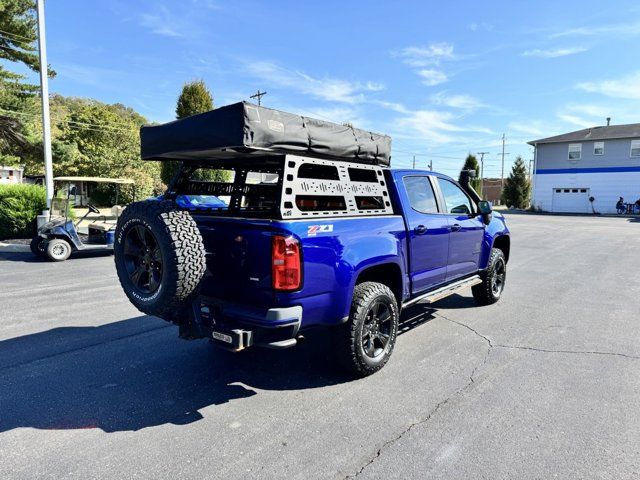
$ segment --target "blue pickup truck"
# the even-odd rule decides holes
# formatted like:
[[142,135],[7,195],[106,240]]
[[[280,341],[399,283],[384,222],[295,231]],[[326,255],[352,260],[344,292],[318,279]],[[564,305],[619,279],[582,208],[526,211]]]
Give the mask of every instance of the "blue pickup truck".
[[[163,160],[170,158],[183,161],[179,172],[163,198],[130,204],[119,219],[115,237],[115,262],[121,284],[132,303],[144,312],[178,324],[181,338],[209,338],[215,344],[237,351],[254,345],[281,349],[294,346],[308,328],[331,327],[335,356],[356,375],[370,375],[384,366],[394,349],[402,308],[419,301],[429,303],[470,287],[478,305],[491,304],[499,300],[504,287],[511,240],[503,216],[492,210],[468,185],[431,171],[388,168],[384,159],[361,161],[334,155],[284,154],[282,147],[272,150],[238,148],[230,153],[197,147],[185,152],[171,144],[165,157],[155,151],[148,157]],[[143,130],[143,158],[146,142],[152,143]]]

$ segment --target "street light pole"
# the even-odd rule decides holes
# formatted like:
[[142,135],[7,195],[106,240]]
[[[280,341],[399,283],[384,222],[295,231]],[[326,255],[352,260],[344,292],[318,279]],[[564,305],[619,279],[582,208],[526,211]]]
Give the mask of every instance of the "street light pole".
[[46,200],[47,208],[50,209],[54,193],[52,165],[51,136],[49,105],[48,74],[48,66],[46,50],[45,20],[44,5],[44,0],[37,0],[38,40],[39,50],[42,111],[43,140],[46,194]]

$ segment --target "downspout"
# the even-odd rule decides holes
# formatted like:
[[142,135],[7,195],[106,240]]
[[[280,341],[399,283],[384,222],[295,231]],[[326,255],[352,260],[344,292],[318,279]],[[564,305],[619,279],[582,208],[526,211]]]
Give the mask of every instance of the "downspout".
[[531,205],[534,209],[536,208],[535,199],[535,183],[537,167],[537,161],[538,145],[536,142],[534,145],[534,166],[532,174],[531,183]]

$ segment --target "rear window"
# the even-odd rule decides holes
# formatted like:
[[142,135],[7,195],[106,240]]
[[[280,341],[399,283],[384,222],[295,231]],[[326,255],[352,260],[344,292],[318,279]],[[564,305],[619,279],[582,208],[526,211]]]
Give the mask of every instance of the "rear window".
[[242,163],[236,160],[233,166],[217,168],[201,167],[194,169],[189,176],[181,180],[176,186],[177,197],[176,202],[182,207],[187,209],[213,211],[217,214],[241,215],[247,217],[275,217],[279,212],[280,193],[282,184],[282,161],[278,164],[262,164],[252,160],[250,168],[243,168]]

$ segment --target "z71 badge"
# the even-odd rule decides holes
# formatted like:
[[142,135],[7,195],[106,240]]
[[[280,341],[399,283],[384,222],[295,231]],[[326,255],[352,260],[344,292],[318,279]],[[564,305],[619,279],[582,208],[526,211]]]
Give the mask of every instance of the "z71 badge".
[[325,225],[313,225],[308,227],[308,235],[310,236],[314,236],[318,234],[319,233],[326,233],[333,232],[333,224],[327,224]]

